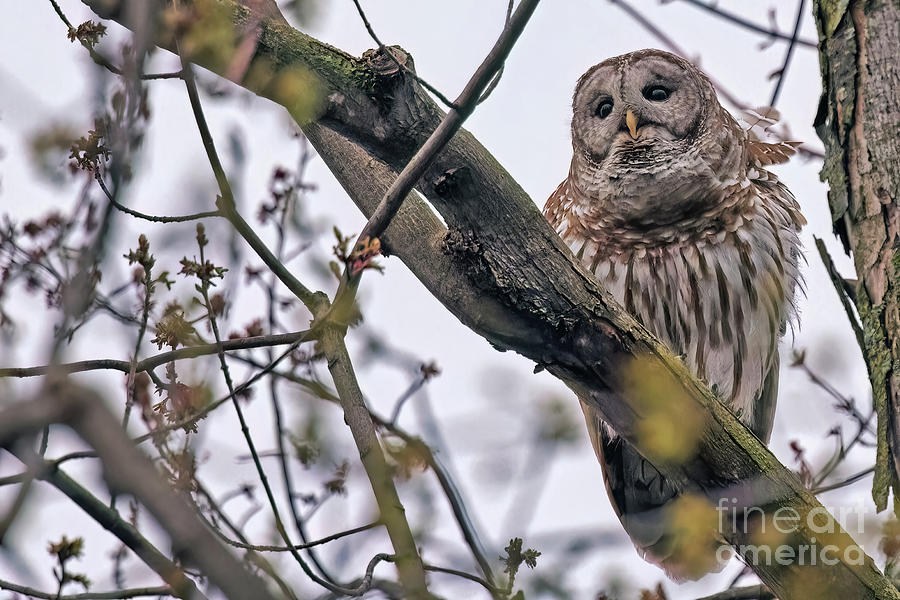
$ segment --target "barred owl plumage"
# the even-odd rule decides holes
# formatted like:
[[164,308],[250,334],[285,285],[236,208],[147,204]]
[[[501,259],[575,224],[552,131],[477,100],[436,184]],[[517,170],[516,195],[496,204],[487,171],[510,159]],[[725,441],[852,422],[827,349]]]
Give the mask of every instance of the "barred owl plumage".
[[[572,137],[574,151],[569,174],[548,200],[543,213],[577,257],[631,314],[680,356],[763,441],[767,441],[773,425],[778,373],[777,343],[794,312],[794,299],[799,280],[799,231],[805,221],[791,192],[764,167],[788,160],[797,144],[762,142],[752,130],[741,126],[719,103],[710,80],[689,62],[660,50],[643,50],[608,59],[587,71],[578,82],[573,101]],[[663,566],[672,577],[697,577],[701,572],[678,563],[666,528],[666,508],[679,492],[630,446],[603,423],[591,407],[582,402],[591,439],[603,469],[608,492],[619,517],[642,556]]]

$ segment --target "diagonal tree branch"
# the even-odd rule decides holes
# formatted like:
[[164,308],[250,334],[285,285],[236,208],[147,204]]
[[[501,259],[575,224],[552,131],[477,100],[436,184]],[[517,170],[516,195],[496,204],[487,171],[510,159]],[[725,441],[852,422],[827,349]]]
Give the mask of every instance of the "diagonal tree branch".
[[[385,249],[401,258],[421,280],[457,317],[497,347],[518,351],[555,375],[589,401],[624,438],[642,449],[636,424],[648,415],[625,375],[637,359],[671,384],[671,403],[704,417],[695,453],[686,463],[655,461],[658,468],[677,485],[715,498],[737,494],[770,516],[780,507],[797,511],[800,525],[787,543],[794,548],[811,545],[817,533],[810,525],[826,521],[833,531],[827,538],[841,558],[852,548],[859,561],[843,559],[834,564],[752,564],[755,571],[780,598],[900,598],[896,590],[802,484],[682,364],[619,307],[593,277],[577,263],[518,184],[469,133],[461,129],[427,169],[416,187],[437,209],[447,224],[446,230],[422,201],[409,197],[384,233]],[[442,119],[442,111],[413,80],[396,71],[384,75],[372,66],[374,53],[359,60],[279,23],[264,22],[251,64],[265,65],[273,79],[239,82],[252,91],[279,101],[291,109],[316,149],[364,213],[369,215],[386,189]],[[296,109],[296,99],[280,98],[271,80],[298,68],[317,75],[324,104],[314,119]],[[254,17],[245,8],[229,0],[220,0],[231,12],[237,29]],[[724,532],[733,545],[752,544],[753,527]],[[116,18],[119,12],[105,0],[81,0],[102,16]],[[222,67],[197,56],[198,63],[222,74]],[[165,31],[156,39],[164,47],[171,46]],[[448,289],[449,279],[458,287]]]

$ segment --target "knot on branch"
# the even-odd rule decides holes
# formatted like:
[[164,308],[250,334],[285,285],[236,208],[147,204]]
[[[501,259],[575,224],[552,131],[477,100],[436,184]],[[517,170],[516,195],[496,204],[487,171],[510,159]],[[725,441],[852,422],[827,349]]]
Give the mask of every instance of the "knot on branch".
[[394,45],[392,46],[384,46],[380,48],[367,50],[363,53],[362,58],[366,63],[379,78],[391,80],[401,77],[404,70],[415,74],[415,68],[412,56],[399,46]]
[[432,186],[435,194],[444,199],[470,199],[477,196],[477,188],[471,176],[471,173],[467,166],[456,168],[452,168],[445,171],[435,179]]

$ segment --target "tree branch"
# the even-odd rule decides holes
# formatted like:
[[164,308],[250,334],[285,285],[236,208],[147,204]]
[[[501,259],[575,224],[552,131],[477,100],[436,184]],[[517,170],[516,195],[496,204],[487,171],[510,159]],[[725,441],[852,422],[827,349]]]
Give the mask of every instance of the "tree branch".
[[[187,359],[216,354],[221,350],[225,352],[298,343],[302,341],[314,341],[317,337],[312,329],[292,333],[265,335],[225,340],[218,344],[214,343],[187,347],[158,354],[134,363],[135,372],[145,372],[172,361]],[[51,374],[60,375],[95,370],[116,370],[128,374],[132,366],[132,362],[116,359],[95,359],[68,363],[27,367],[0,368],[0,378],[9,377],[24,378]]]
[[357,381],[341,332],[334,326],[325,328],[322,335],[321,344],[328,361],[328,367],[333,377],[346,422],[351,431],[379,507],[380,521],[385,525],[395,551],[395,560],[400,580],[410,598],[424,600],[431,597],[428,591],[421,559],[401,502],[392,478],[392,473],[378,439],[373,422]]
[[61,595],[54,593],[43,592],[36,589],[6,581],[0,580],[0,589],[10,591],[33,598],[48,600],[113,600],[135,598],[146,596],[152,596],[157,597],[174,595],[172,589],[167,586],[123,589],[106,592],[91,592]]
[[[707,11],[723,19],[746,29],[771,37],[786,41],[792,40],[793,36],[782,33],[774,29],[768,29],[744,18],[726,11],[720,8],[713,3],[708,3],[701,0],[682,0],[692,5]],[[797,44],[810,48],[817,48],[817,42],[798,38]]]

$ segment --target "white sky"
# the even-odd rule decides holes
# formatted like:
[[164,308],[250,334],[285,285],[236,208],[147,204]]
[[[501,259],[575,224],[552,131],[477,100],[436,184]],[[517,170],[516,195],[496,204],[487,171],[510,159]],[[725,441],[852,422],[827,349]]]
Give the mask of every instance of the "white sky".
[[[540,536],[560,531],[596,531],[620,540],[571,573],[569,584],[579,598],[589,598],[613,576],[647,588],[664,578],[659,570],[643,562],[622,538],[582,423],[580,443],[553,456],[548,484],[533,506],[534,518],[525,532],[510,524],[507,507],[520,493],[516,482],[527,450],[519,442],[538,401],[560,396],[579,419],[576,399],[548,374],[533,375],[531,362],[510,353],[499,353],[459,323],[425,291],[397,259],[387,259],[385,276],[367,275],[360,293],[370,329],[382,333],[394,346],[439,365],[443,373],[429,384],[428,392],[462,488],[495,555],[514,534],[546,551],[537,569],[564,566],[565,556],[539,546]],[[501,84],[466,125],[541,205],[566,174],[570,157],[568,125],[573,84],[584,70],[606,57],[660,44],[611,4],[597,0],[545,1],[537,10],[507,64]],[[65,28],[46,1],[0,0],[7,18],[0,21],[0,143],[0,210],[20,220],[72,204],[79,186],[56,187],[38,178],[29,163],[26,140],[49,122],[71,122],[83,130],[89,122],[96,79],[85,51],[65,38]],[[808,365],[869,410],[867,379],[854,340],[812,243],[812,235],[824,238],[838,264],[849,274],[853,267],[831,235],[824,186],[818,181],[818,163],[797,160],[777,170],[796,195],[810,223],[802,235],[807,249],[807,299],[802,302],[800,331],[782,344],[782,365],[789,362],[790,347],[808,348]],[[400,44],[413,54],[419,75],[454,98],[500,33],[505,1],[364,1],[370,20],[383,42]],[[154,116],[129,204],[137,209],[160,214],[210,209],[189,202],[212,202],[214,185],[179,81],[150,83]],[[633,4],[666,30],[715,79],[751,106],[767,104],[773,85],[767,76],[780,65],[786,45],[778,43],[760,51],[761,37],[715,19],[685,3],[636,0]],[[237,102],[205,102],[209,118],[223,155],[229,130],[237,130],[250,156],[240,184],[249,220],[276,164],[293,165],[297,155],[284,110],[260,99],[243,97]],[[105,552],[116,544],[60,496],[39,488],[31,498],[27,522],[12,532],[11,544],[30,567],[30,574],[0,559],[0,576],[51,589],[45,543],[63,533],[89,532],[89,556],[104,558],[97,564],[82,564],[101,590],[112,587]],[[794,464],[789,441],[799,438],[819,465],[834,448],[824,434],[839,420],[827,396],[795,371],[784,369],[772,449],[785,464]],[[811,126],[821,90],[816,52],[799,47],[778,104],[796,139],[822,147]],[[205,459],[201,472],[212,488],[227,492],[237,480],[256,482],[250,466],[233,458],[245,452],[233,417],[223,412],[205,421]],[[335,223],[346,233],[358,232],[365,221],[320,162],[313,162],[308,179],[319,186],[305,206],[324,227]],[[308,32],[355,55],[372,46],[350,0],[331,0]],[[0,365],[25,365],[42,363],[52,320],[42,317],[43,309],[20,300],[12,305],[25,324],[15,347],[0,347]],[[148,232],[158,256],[175,262],[186,250],[167,255],[164,248],[177,242],[191,253],[192,224],[166,232],[119,218],[113,248],[130,249],[139,232]],[[67,358],[127,357],[133,335],[117,333],[108,320],[87,329]],[[379,366],[361,369],[361,382],[375,409],[386,415],[406,384],[404,374]],[[765,25],[770,7],[777,5],[779,29],[789,31],[793,24],[795,2],[742,2],[731,0],[718,5]],[[365,522],[368,512],[352,501],[334,501],[315,524],[313,536]],[[740,569],[733,563],[725,572],[688,585],[664,584],[672,600],[693,598],[721,589]],[[868,479],[855,487],[822,497],[828,506],[858,506],[872,512]],[[258,299],[237,285],[233,329],[259,314]],[[271,431],[267,405],[260,397],[250,425],[257,431]],[[855,453],[838,474],[851,474],[872,463],[871,452]],[[79,380],[97,383],[121,396],[121,376],[90,375]],[[92,18],[77,0],[59,1],[74,24]],[[18,398],[35,383],[0,384],[6,398]],[[127,274],[123,261],[113,262],[103,282],[121,281]],[[153,61],[158,70],[177,70],[177,59],[162,52]],[[406,409],[400,423],[414,431],[420,427],[416,409]],[[0,461],[3,476],[17,471],[20,466],[6,455]],[[340,419],[332,418],[334,436],[349,448]],[[441,539],[457,540],[453,524],[437,528]],[[817,37],[811,15],[805,15],[804,37]],[[402,487],[408,499],[426,489],[420,483]],[[873,537],[857,537],[870,553],[878,553]],[[72,474],[93,473],[89,465],[70,465]],[[317,245],[325,253],[332,240],[325,234]],[[350,332],[351,346],[357,349],[362,334]],[[57,448],[68,448],[65,434],[57,435]],[[144,573],[132,559],[131,573]],[[375,537],[373,553],[384,549]],[[305,325],[295,314],[292,327]],[[357,491],[366,483],[354,478]]]

